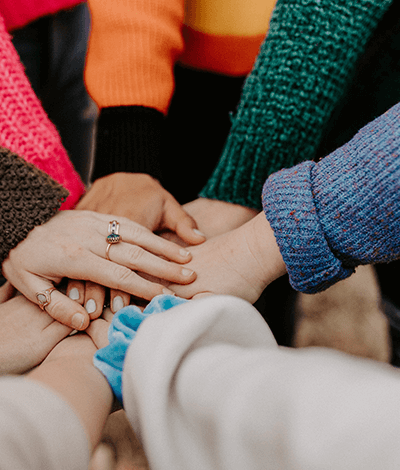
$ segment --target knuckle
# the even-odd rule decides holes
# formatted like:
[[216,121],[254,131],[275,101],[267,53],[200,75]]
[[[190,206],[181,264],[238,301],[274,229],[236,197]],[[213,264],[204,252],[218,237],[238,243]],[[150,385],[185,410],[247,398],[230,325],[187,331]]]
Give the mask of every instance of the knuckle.
[[138,241],[139,240],[142,238],[144,232],[144,228],[137,224],[133,223],[129,228],[131,238],[134,240]]
[[116,288],[120,290],[124,290],[125,286],[131,284],[135,275],[134,274],[130,269],[124,266],[117,266],[115,269],[114,274],[113,276],[117,283]]
[[64,323],[63,318],[67,310],[62,299],[54,298],[56,299],[51,299],[51,301],[49,305],[45,308],[45,311],[54,319],[61,322],[62,323]]
[[142,258],[144,254],[144,250],[140,247],[136,245],[132,245],[129,251],[128,259],[131,265],[135,266],[139,263]]

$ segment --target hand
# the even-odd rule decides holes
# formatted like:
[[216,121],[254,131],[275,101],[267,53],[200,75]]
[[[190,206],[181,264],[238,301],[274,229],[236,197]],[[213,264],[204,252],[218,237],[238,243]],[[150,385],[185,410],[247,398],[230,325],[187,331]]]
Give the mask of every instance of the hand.
[[71,332],[71,328],[61,324],[44,312],[36,305],[32,303],[23,296],[20,295],[0,304],[0,375],[9,374],[22,374],[42,362],[43,360],[56,345]]
[[[36,293],[53,287],[53,283],[57,284],[64,278],[87,280],[149,300],[158,294],[167,293],[163,285],[146,280],[132,271],[135,270],[177,283],[185,283],[194,281],[195,274],[176,263],[185,263],[191,258],[186,250],[154,234],[145,228],[125,218],[119,217],[121,242],[111,246],[109,253],[111,261],[105,259],[109,221],[113,217],[86,211],[64,211],[59,213],[43,225],[35,227],[21,243],[11,250],[2,267],[4,276],[26,297],[33,302],[37,303]],[[78,330],[84,330],[89,324],[89,315],[82,306],[57,290],[51,293],[51,301],[46,307],[47,313],[60,322]]]
[[[120,410],[111,414],[107,420],[99,446],[94,451],[91,462],[89,466],[89,470],[125,470],[129,469],[142,470],[148,470],[149,466],[142,447],[132,429],[124,411]],[[105,465],[104,461],[107,461],[107,465]]]
[[36,368],[27,375],[27,379],[37,381],[55,393],[67,403],[80,420],[93,448],[98,442],[105,423],[112,406],[112,392],[105,377],[93,366],[93,356],[97,348],[87,334],[79,333],[60,342],[50,353],[40,366]]
[[237,228],[250,220],[258,214],[256,210],[251,208],[218,200],[203,198],[199,198],[188,203],[183,206],[186,212],[193,217],[202,233],[206,235],[207,239],[217,236]]
[[267,285],[275,279],[285,273],[285,266],[271,228],[263,213],[262,213],[237,229],[209,240],[199,246],[190,248],[193,258],[187,267],[196,270],[197,278],[191,285],[185,286],[171,285],[169,286],[179,297],[192,298],[212,294],[230,294],[244,299],[252,303],[257,300]]
[[188,215],[170,193],[163,188],[159,182],[150,176],[145,174],[116,173],[99,179],[94,182],[91,188],[78,204],[76,208],[80,210],[90,210],[106,214],[112,214],[128,218],[144,226],[152,232],[166,230],[174,232],[189,245],[194,245],[204,242],[204,237],[195,230],[197,226],[193,218]]

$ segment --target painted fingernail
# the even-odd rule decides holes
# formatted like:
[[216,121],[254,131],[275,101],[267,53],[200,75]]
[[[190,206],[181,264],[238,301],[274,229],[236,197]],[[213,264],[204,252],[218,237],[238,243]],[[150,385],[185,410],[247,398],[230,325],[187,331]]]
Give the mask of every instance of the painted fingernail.
[[186,257],[188,257],[190,254],[190,252],[184,249],[180,249],[179,251],[181,256]]
[[113,310],[116,314],[116,312],[124,307],[124,303],[122,297],[120,296],[115,296],[113,300]]
[[202,232],[197,229],[193,229],[193,232],[198,235],[205,238],[205,236]]
[[95,312],[96,310],[96,303],[93,299],[89,299],[86,303],[86,304],[85,308],[89,315]]
[[171,295],[176,296],[176,294],[172,291],[166,288],[163,288],[162,293],[163,291],[163,294],[167,295]]
[[193,273],[193,271],[185,268],[184,267],[181,271],[182,275],[186,277],[188,277],[192,275]]
[[80,330],[82,326],[84,323],[85,318],[84,317],[81,313],[77,313],[73,315],[71,322],[72,326],[76,329]]
[[79,294],[79,290],[77,288],[73,288],[69,293],[69,298],[73,300],[78,300],[80,295]]

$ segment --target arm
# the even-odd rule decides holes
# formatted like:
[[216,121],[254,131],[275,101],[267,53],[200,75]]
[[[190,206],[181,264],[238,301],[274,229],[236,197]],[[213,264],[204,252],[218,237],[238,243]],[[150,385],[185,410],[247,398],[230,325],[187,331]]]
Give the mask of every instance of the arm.
[[400,168],[400,103],[366,126],[349,142],[317,163],[305,162],[291,169],[281,171],[271,176],[265,184],[263,193],[264,211],[271,225],[287,268],[292,286],[298,290],[309,293],[317,292],[352,274],[357,265],[392,261],[400,256],[400,245],[397,235],[400,229],[400,209],[398,203]]
[[328,459],[332,468],[366,469],[373,470],[384,463],[386,468],[397,468],[399,453],[396,437],[400,422],[395,411],[400,389],[399,375],[393,369],[333,352],[314,348],[302,351],[278,347],[266,323],[255,309],[243,300],[222,296],[186,303],[161,314],[152,315],[143,322],[128,350],[123,373],[124,407],[135,432],[142,442],[151,468],[198,468],[263,469],[267,467],[287,469],[323,468]]
[[83,183],[74,169],[62,144],[56,129],[49,120],[43,109],[39,100],[34,93],[27,78],[24,73],[23,67],[7,33],[2,19],[0,17],[0,146],[6,147],[45,172],[69,191],[69,195],[63,204],[62,209],[73,208],[84,191]]
[[400,103],[366,126],[348,143],[317,163],[308,161],[270,176],[264,186],[263,198],[265,214],[260,214],[238,229],[207,241],[201,246],[190,248],[194,259],[186,266],[196,272],[197,280],[189,286],[171,286],[179,296],[188,298],[201,293],[222,293],[236,295],[254,302],[269,283],[287,270],[291,284],[297,290],[309,293],[321,291],[338,281],[351,275],[357,265],[392,261],[400,256],[400,244],[397,236],[400,229],[400,209],[398,203],[400,164]]
[[201,193],[203,197],[218,199],[258,209],[262,208],[259,197],[264,181],[269,175],[283,167],[289,167],[305,159],[313,159],[323,132],[334,108],[343,95],[359,57],[378,22],[390,5],[390,1],[373,0],[332,2],[327,0],[306,2],[293,6],[293,1],[279,0],[273,14],[268,34],[253,69],[246,82],[238,109],[222,156],[212,176]]
[[5,470],[19,468],[34,470],[49,469],[60,470],[74,468],[87,468],[91,451],[99,439],[106,419],[111,409],[112,393],[104,377],[93,367],[92,358],[96,348],[90,338],[85,335],[77,335],[63,341],[55,348],[41,365],[23,378],[7,377],[0,380],[0,394],[1,398],[0,411],[0,446],[2,458],[2,466]]
[[[104,0],[89,0],[92,17],[92,29],[87,60],[85,79],[88,90],[101,110],[98,123],[94,175],[94,182],[87,196],[81,202],[78,208],[125,216],[143,224],[152,231],[166,229],[172,230],[190,244],[201,243],[205,239],[192,230],[197,226],[194,221],[162,186],[162,175],[160,171],[161,145],[165,115],[172,97],[174,84],[173,71],[176,60],[183,48],[183,41],[181,32],[184,10],[183,0],[152,0],[147,2],[135,1],[127,3],[120,0],[111,3]],[[156,216],[149,218],[150,212]]]
[[92,17],[92,27],[85,73],[85,82],[90,94],[100,109],[97,133],[94,179],[120,172],[131,173],[146,173],[157,179],[161,177],[159,170],[160,147],[164,116],[167,112],[173,92],[173,70],[176,59],[183,49],[183,40],[181,36],[181,27],[183,20],[183,0],[151,0],[147,2],[133,1],[128,3],[121,0],[110,2],[103,0],[90,0],[89,5]]

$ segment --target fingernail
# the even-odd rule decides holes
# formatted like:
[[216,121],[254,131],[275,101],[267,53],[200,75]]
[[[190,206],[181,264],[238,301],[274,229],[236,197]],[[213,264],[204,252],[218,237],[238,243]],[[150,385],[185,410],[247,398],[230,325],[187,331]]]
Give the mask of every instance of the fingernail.
[[186,257],[188,257],[190,254],[190,252],[184,249],[180,249],[179,251],[181,256]]
[[113,310],[116,314],[116,312],[124,307],[124,303],[122,297],[120,296],[115,296],[113,300]]
[[74,328],[80,330],[82,326],[84,323],[85,317],[80,313],[76,313],[72,318],[72,319],[71,323]]
[[176,296],[176,294],[172,291],[166,288],[163,288],[162,293],[163,291],[163,294],[167,295],[171,295]]
[[86,305],[85,307],[88,314],[91,314],[95,312],[96,310],[96,303],[93,299],[89,299],[86,303]]
[[181,271],[182,275],[186,277],[188,277],[192,275],[193,273],[193,271],[185,268],[184,267]]
[[80,296],[79,294],[79,290],[77,288],[73,288],[69,293],[69,298],[73,300],[78,300]]
[[205,238],[205,236],[202,232],[197,229],[193,229],[193,232],[200,236]]

